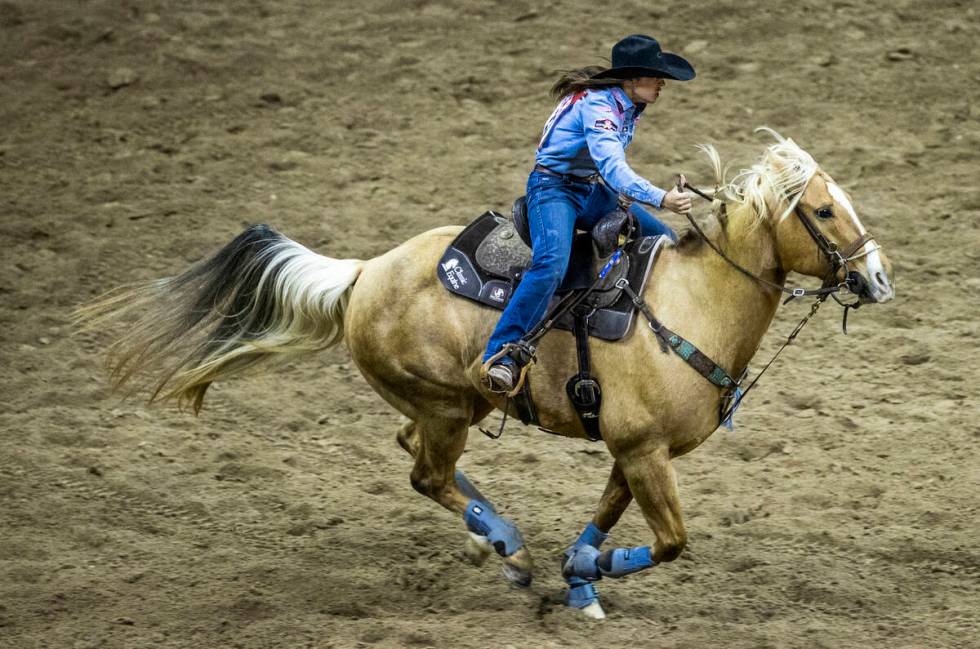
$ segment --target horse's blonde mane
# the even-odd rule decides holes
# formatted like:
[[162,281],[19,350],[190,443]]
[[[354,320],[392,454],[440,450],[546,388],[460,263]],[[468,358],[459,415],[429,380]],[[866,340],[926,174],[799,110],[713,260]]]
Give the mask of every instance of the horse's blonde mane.
[[785,138],[775,131],[767,127],[759,127],[754,131],[770,133],[777,141],[768,147],[761,160],[750,168],[741,170],[732,180],[726,181],[720,158],[713,145],[696,145],[709,158],[715,173],[717,198],[727,198],[749,207],[760,223],[771,216],[772,210],[784,202],[790,201],[801,192],[817,170],[817,162],[791,139]]

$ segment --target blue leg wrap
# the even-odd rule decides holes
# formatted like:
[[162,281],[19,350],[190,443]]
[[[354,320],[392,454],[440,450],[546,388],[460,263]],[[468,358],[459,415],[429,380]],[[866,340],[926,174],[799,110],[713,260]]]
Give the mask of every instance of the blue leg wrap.
[[630,548],[618,548],[604,552],[598,557],[596,564],[602,576],[613,578],[619,578],[651,567],[655,565],[649,546]]
[[602,576],[596,563],[601,554],[598,549],[589,545],[582,545],[568,550],[565,554],[566,558],[562,567],[562,575],[570,585],[576,579],[581,582],[593,582],[599,580]]
[[472,500],[476,500],[483,503],[492,511],[496,511],[493,505],[465,475],[461,470],[455,470],[455,479],[457,486],[463,494]]
[[649,546],[633,548],[618,548],[601,553],[597,549],[590,546],[583,546],[574,550],[563,565],[563,575],[570,584],[572,579],[577,577],[585,582],[595,582],[603,577],[620,578],[653,566],[655,563],[652,558]]
[[567,606],[574,608],[585,608],[594,602],[598,601],[598,594],[594,584],[582,581],[576,585],[572,585],[571,580],[567,580],[569,584],[569,588],[566,594],[565,602]]
[[[590,521],[571,548],[564,552],[563,574],[565,574],[567,565],[583,550],[587,556],[593,554],[592,565],[599,554],[598,549],[609,535],[602,532]],[[584,608],[594,602],[598,601],[598,594],[594,585],[571,570],[564,578],[569,587],[565,600],[567,606],[574,608]]]
[[588,545],[597,548],[601,547],[602,543],[608,538],[608,534],[602,532],[596,527],[594,523],[590,522],[577,539],[573,547],[583,545]]
[[492,507],[481,501],[474,499],[468,503],[464,516],[464,521],[471,532],[487,537],[499,555],[505,557],[511,556],[525,544],[520,532],[514,524],[496,514]]

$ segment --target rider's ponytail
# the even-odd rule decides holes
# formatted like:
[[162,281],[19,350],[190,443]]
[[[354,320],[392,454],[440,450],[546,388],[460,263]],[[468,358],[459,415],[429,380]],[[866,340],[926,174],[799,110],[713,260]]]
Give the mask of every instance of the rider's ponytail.
[[570,94],[593,88],[605,88],[622,85],[622,79],[598,78],[593,78],[593,76],[604,70],[606,66],[589,66],[577,69],[560,71],[561,75],[552,87],[550,93],[557,102]]

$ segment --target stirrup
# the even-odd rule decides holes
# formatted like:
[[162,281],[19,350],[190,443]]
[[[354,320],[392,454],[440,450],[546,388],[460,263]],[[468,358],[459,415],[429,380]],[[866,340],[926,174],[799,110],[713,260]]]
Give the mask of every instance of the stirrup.
[[[515,396],[521,391],[531,364],[536,361],[533,348],[525,344],[519,343],[506,343],[499,351],[484,362],[480,369],[480,381],[495,393],[511,398]],[[511,357],[518,372],[513,388],[509,391],[503,391],[493,390],[489,375],[489,371],[492,365],[505,356]]]

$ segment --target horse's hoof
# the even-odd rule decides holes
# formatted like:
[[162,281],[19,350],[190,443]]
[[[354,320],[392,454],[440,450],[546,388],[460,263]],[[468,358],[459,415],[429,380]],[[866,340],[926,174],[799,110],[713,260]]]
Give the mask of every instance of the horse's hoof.
[[584,607],[579,609],[578,610],[587,617],[598,620],[605,619],[606,615],[602,607],[598,601],[594,601]]
[[502,571],[505,577],[513,584],[522,587],[528,587],[531,585],[533,578],[533,574],[505,563],[502,565]]
[[464,553],[468,561],[474,566],[479,567],[483,565],[494,549],[492,545],[487,537],[470,532],[464,548]]
[[531,584],[533,576],[533,561],[529,552],[526,547],[522,547],[513,554],[503,558],[503,571],[505,576],[513,583],[519,586],[526,587]]

